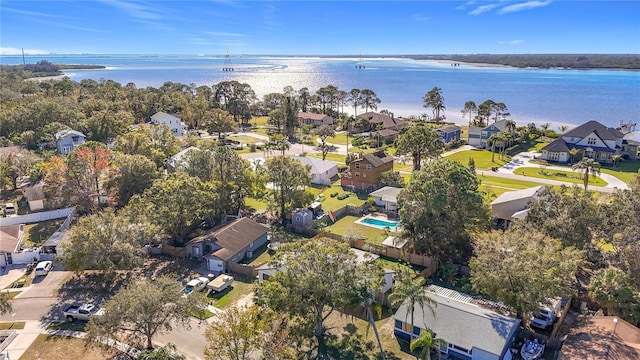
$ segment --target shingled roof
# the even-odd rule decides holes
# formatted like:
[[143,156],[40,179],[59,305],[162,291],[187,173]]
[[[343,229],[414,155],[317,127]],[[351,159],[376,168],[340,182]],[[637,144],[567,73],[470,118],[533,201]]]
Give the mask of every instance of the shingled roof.
[[212,253],[211,255],[226,261],[249,246],[253,242],[268,232],[266,227],[248,218],[244,217],[235,220],[229,224],[219,229],[212,234],[216,240],[216,244],[222,248]]
[[403,120],[386,115],[373,112],[368,112],[357,116],[361,118],[365,118],[372,124],[382,124],[383,128],[385,129],[397,127],[402,127],[408,125],[408,122]]
[[393,162],[393,157],[388,155],[382,151],[381,151],[374,153],[370,153],[363,155],[362,159],[360,160],[365,160],[370,163],[374,167],[378,167],[387,163],[392,162]]
[[555,152],[569,152],[569,148],[564,140],[561,137],[556,139],[550,143],[541,148],[542,151]]
[[564,137],[572,137],[583,138],[587,136],[592,133],[596,133],[602,140],[615,140],[624,136],[620,131],[614,128],[608,128],[596,121],[592,120],[586,123],[579,126],[569,131],[562,135]]

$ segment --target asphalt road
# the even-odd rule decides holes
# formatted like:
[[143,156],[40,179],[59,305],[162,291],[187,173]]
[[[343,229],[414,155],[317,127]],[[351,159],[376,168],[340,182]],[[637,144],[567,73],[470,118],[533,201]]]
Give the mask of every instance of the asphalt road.
[[200,321],[192,317],[191,322],[191,328],[187,330],[176,326],[171,332],[160,334],[154,337],[154,343],[161,345],[169,343],[173,343],[178,351],[186,356],[188,360],[204,359],[204,349],[206,342],[204,332],[209,323],[205,322],[200,323]]
[[21,320],[35,320],[52,319],[51,316],[56,314],[51,310],[58,307],[60,302],[57,293],[60,283],[68,276],[69,272],[63,271],[52,270],[48,275],[36,277],[31,286],[27,288],[14,298],[12,302],[13,313],[0,316],[0,320],[4,321]]

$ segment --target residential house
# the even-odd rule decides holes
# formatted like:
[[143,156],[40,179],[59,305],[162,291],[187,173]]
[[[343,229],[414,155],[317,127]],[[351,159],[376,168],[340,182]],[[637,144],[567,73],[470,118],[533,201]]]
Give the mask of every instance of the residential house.
[[323,114],[312,113],[306,112],[299,112],[297,116],[300,126],[307,125],[311,125],[315,128],[324,125],[333,125],[335,121],[333,117]]
[[440,338],[446,341],[447,346],[440,348],[441,352],[455,358],[469,360],[508,360],[512,359],[511,349],[517,336],[520,320],[503,315],[494,310],[489,309],[488,304],[499,309],[500,305],[484,300],[475,298],[469,295],[434,285],[430,285],[426,290],[435,303],[432,307],[415,305],[413,314],[414,324],[411,328],[411,315],[406,301],[394,314],[394,332],[397,338],[410,340],[412,336],[417,337],[423,329],[434,333],[436,338]]
[[311,224],[313,221],[314,216],[312,210],[308,209],[299,209],[292,211],[291,217],[292,225],[296,226],[305,227]]
[[511,221],[523,219],[525,218],[528,211],[528,207],[531,202],[537,200],[546,187],[543,186],[539,186],[521,190],[506,192],[500,195],[494,200],[491,203],[491,214],[496,224],[505,229],[506,229]]
[[[362,123],[362,126],[355,126],[355,124],[351,124],[349,129],[351,133],[356,133],[373,132],[386,129],[393,130],[397,132],[403,128],[410,126],[409,122],[394,117],[393,114],[388,115],[372,112],[368,112],[357,116],[356,123]],[[389,136],[391,133],[387,133]]]
[[189,241],[185,245],[188,257],[200,259],[204,257],[207,261],[207,269],[215,273],[222,273],[227,271],[227,264],[231,262],[236,264],[246,257],[252,257],[255,250],[259,248],[267,242],[267,227],[258,223],[251,219],[245,217],[236,219],[229,223],[210,231],[206,234],[195,238]]
[[389,212],[398,210],[397,201],[397,196],[402,189],[396,187],[386,186],[370,193],[369,195],[374,199],[377,206],[383,207],[385,211]]
[[51,237],[44,242],[41,246],[41,252],[49,254],[55,254],[61,257],[64,253],[64,248],[63,244],[70,244],[72,241],[71,236],[71,232],[67,230],[63,230],[54,232]]
[[[490,137],[495,134],[501,132],[506,132],[511,130],[506,127],[507,120],[500,120],[489,125],[485,127],[480,127],[470,126],[468,134],[468,145],[479,147],[487,148],[488,146],[487,142]],[[514,128],[510,131],[513,132]]]
[[622,319],[612,316],[583,316],[579,320],[576,326],[574,326],[564,340],[557,359],[560,360],[600,360],[604,359],[617,360],[640,359],[640,329]]
[[14,225],[0,226],[0,266],[6,266],[14,263],[12,258],[13,254],[19,251],[22,240],[24,236],[23,227],[25,226],[22,224],[16,224]]
[[24,195],[27,199],[30,211],[34,211],[41,210],[45,208],[45,196],[43,190],[43,183],[39,181],[35,184],[25,187],[22,190]]
[[382,143],[387,144],[393,143],[399,134],[399,132],[395,130],[391,129],[383,129],[370,133],[369,132],[371,138],[374,138],[377,142],[379,147]]
[[456,125],[447,125],[434,130],[441,135],[444,142],[448,143],[452,141],[459,141],[461,138],[461,127]]
[[167,168],[167,172],[171,173],[175,172],[186,160],[186,156],[189,152],[194,151],[200,151],[202,150],[196,147],[192,146],[185,149],[170,157],[166,160]]
[[151,124],[161,125],[165,125],[169,127],[174,135],[178,137],[185,135],[188,127],[186,125],[180,118],[179,116],[165,113],[161,111],[151,116]]
[[73,130],[66,129],[59,132],[54,136],[58,153],[62,155],[66,155],[72,152],[76,148],[81,145],[85,143],[86,136],[83,133]]
[[[633,140],[631,134],[625,141],[625,135],[618,129],[607,127],[596,121],[590,121],[568,131],[541,149],[541,159],[565,163],[585,157],[593,159],[601,163],[610,164],[613,162],[613,155],[620,155],[633,160],[637,159],[638,149],[639,142]],[[571,158],[570,151],[575,148],[579,151],[574,160]]]
[[393,157],[381,151],[373,153],[365,154],[350,162],[348,173],[342,174],[341,181],[341,186],[352,188],[353,190],[370,192],[382,187],[381,178],[384,172],[393,170]]
[[310,167],[310,173],[312,177],[311,183],[321,185],[330,185],[332,182],[332,178],[338,175],[338,162],[324,160],[312,157],[302,156],[292,156],[291,158],[299,161],[302,165]]

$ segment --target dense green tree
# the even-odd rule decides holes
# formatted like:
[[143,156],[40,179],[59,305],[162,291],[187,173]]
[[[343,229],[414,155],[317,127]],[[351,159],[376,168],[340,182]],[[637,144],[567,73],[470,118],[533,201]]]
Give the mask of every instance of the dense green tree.
[[444,97],[442,93],[442,88],[435,87],[432,89],[423,96],[423,107],[427,108],[432,110],[435,122],[440,122],[446,118],[444,114],[446,108],[444,104]]
[[87,326],[87,339],[100,342],[100,339],[122,336],[128,344],[135,345],[144,342],[148,350],[153,348],[152,340],[156,334],[171,331],[174,327],[189,328],[189,310],[198,305],[193,302],[198,298],[194,296],[183,297],[180,283],[174,279],[166,277],[161,277],[154,279],[149,279],[133,282],[122,288],[104,305],[104,315],[92,317]]
[[369,112],[369,109],[373,110],[377,110],[377,106],[381,101],[373,90],[367,89],[363,89],[360,91],[361,99],[361,106],[365,108],[365,112]]
[[474,113],[478,112],[478,107],[474,101],[466,101],[463,108],[461,112],[464,118],[464,116],[468,116],[469,121],[468,123],[470,127],[471,125]]
[[400,155],[411,154],[413,161],[414,172],[421,169],[421,167],[423,158],[434,159],[438,157],[442,154],[444,147],[444,143],[440,135],[432,129],[422,125],[418,125],[410,128],[406,131],[398,136],[395,142],[396,150],[396,155]]
[[134,130],[117,137],[114,143],[114,150],[133,155],[142,155],[154,161],[158,167],[163,166],[168,157],[180,152],[180,141],[176,138],[168,127],[163,125],[143,125]]
[[384,186],[388,186],[401,188],[405,186],[405,180],[403,176],[397,171],[390,170],[382,173],[381,176],[380,181]]
[[166,179],[158,179],[140,196],[132,197],[126,209],[135,215],[149,217],[152,222],[157,225],[170,237],[174,244],[182,246],[186,237],[195,227],[205,220],[218,217],[216,212],[220,211],[219,202],[215,184],[206,183],[199,179],[180,172],[169,175]]
[[110,110],[100,110],[102,111],[93,112],[85,121],[89,139],[102,142],[107,142],[116,138],[117,136],[126,132],[130,125],[133,125],[134,121],[132,114],[128,111],[119,111],[115,112]]
[[552,238],[539,231],[530,228],[482,233],[474,235],[474,254],[470,261],[471,275],[471,283],[476,290],[508,305],[519,311],[528,312],[537,309],[539,305],[555,297],[565,297],[571,294],[576,273],[583,264],[584,252],[571,247],[563,247],[560,241]]
[[186,357],[183,355],[178,353],[174,344],[169,342],[168,344],[151,350],[147,350],[140,352],[136,359],[137,360],[186,360]]
[[[35,157],[26,152],[20,152],[16,153],[9,153],[4,155],[0,155],[0,177],[4,177],[7,181],[7,185],[10,185],[13,190],[17,189],[17,181],[20,177],[28,175],[30,169],[36,160]],[[0,185],[0,189],[4,188]]]
[[589,175],[596,176],[600,174],[601,165],[596,161],[590,158],[583,158],[577,163],[571,166],[573,170],[583,172],[583,180],[585,192],[587,190],[589,179]]
[[633,324],[640,324],[640,290],[634,285],[632,279],[624,271],[611,268],[598,270],[591,278],[588,289],[589,297],[596,302],[607,309],[608,315],[618,315]]
[[249,84],[243,83],[234,80],[232,81],[224,81],[212,86],[215,102],[223,109],[229,112],[233,117],[234,121],[239,122],[241,119],[244,123],[251,116],[248,116],[251,105],[256,99],[255,93]]
[[160,173],[157,169],[156,165],[153,161],[142,155],[117,154],[113,160],[114,170],[110,173],[110,177],[105,186],[110,189],[111,195],[114,202],[120,206],[126,205],[131,197],[138,194],[141,194],[152,185],[154,181],[160,177]]
[[256,291],[256,300],[258,304],[266,306],[274,311],[286,313],[306,336],[317,339],[320,354],[325,353],[324,344],[325,331],[324,322],[332,312],[363,301],[371,295],[362,289],[378,289],[382,283],[382,269],[375,264],[362,263],[356,260],[356,256],[345,243],[326,238],[288,243],[282,246],[269,264],[279,271],[260,285]]
[[413,173],[411,180],[398,196],[399,214],[403,227],[403,236],[411,241],[416,253],[426,253],[441,261],[464,261],[470,255],[470,234],[475,231],[485,229],[488,224],[488,212],[481,193],[478,188],[480,183],[476,175],[461,163],[445,160],[434,160],[418,171]]
[[221,139],[223,133],[237,131],[238,128],[236,123],[233,121],[233,117],[226,111],[221,109],[211,109],[206,111],[202,120],[202,125],[210,134],[217,133],[218,135],[218,139]]
[[71,237],[71,243],[65,247],[63,259],[66,269],[78,272],[88,269],[99,270],[108,277],[113,275],[118,270],[132,270],[141,265],[146,254],[145,245],[159,242],[157,227],[150,224],[133,222],[129,217],[115,214],[112,210],[108,209],[97,214],[82,218],[77,225],[72,228]]
[[529,203],[529,211],[524,221],[514,223],[513,226],[524,226],[537,229],[550,237],[560,240],[564,246],[571,246],[581,249],[585,249],[590,245],[594,234],[600,229],[602,222],[599,209],[593,197],[584,195],[576,185],[571,190],[564,187],[557,191],[546,188],[538,195],[537,201]]
[[267,181],[273,186],[272,195],[270,199],[271,205],[279,210],[282,226],[286,225],[288,212],[294,208],[306,205],[310,201],[312,196],[304,190],[310,185],[311,177],[309,168],[302,165],[300,162],[285,156],[269,157],[266,162],[266,175]]

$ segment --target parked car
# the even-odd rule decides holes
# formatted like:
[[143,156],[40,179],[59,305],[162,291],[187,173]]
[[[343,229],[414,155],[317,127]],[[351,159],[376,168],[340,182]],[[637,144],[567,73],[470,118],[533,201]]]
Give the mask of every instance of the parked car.
[[556,298],[549,300],[548,304],[541,304],[539,308],[535,311],[534,311],[530,321],[530,325],[541,329],[545,329],[553,324],[560,313],[561,307],[562,302],[560,298]]
[[49,273],[52,268],[53,264],[52,261],[41,261],[36,265],[34,273],[34,276],[45,276]]
[[199,291],[203,290],[208,283],[209,283],[210,279],[206,277],[199,277],[188,282],[184,289],[183,288],[184,295],[182,296],[187,296],[194,292],[195,291]]
[[104,314],[104,310],[92,304],[87,303],[79,306],[75,305],[70,306],[63,311],[64,316],[68,322],[72,322],[76,320],[88,321],[92,316],[99,316]]
[[4,212],[6,217],[16,215],[16,209],[14,204],[12,203],[6,203],[4,207]]

